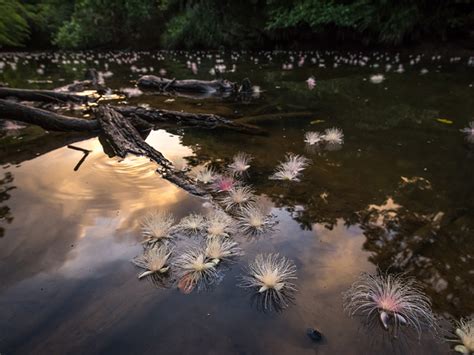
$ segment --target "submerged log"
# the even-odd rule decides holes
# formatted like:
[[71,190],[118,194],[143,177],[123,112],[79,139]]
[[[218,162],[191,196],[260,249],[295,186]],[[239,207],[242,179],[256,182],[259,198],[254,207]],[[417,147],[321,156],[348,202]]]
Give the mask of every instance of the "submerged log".
[[123,115],[129,117],[135,117],[140,118],[152,124],[156,125],[162,123],[169,123],[178,124],[184,126],[189,126],[207,128],[211,129],[219,127],[228,128],[244,133],[261,135],[266,133],[263,130],[256,126],[238,122],[213,114],[209,114],[182,112],[159,109],[154,109],[131,106],[117,106],[113,108]]
[[145,75],[138,79],[137,86],[142,90],[169,91],[196,93],[230,93],[236,90],[236,85],[230,81],[224,80],[202,81],[204,80],[184,80],[168,79],[150,75]]
[[51,102],[55,103],[59,102],[64,103],[70,102],[77,103],[85,103],[89,101],[89,98],[86,96],[77,95],[68,93],[59,92],[48,90],[41,90],[19,89],[3,87],[0,87],[0,99],[12,97],[16,98],[22,101],[28,101]]
[[90,68],[85,71],[84,80],[79,80],[75,81],[71,84],[55,89],[56,92],[81,92],[87,90],[95,90],[100,94],[104,94],[108,90],[103,84],[103,79],[101,79],[101,75],[93,68]]
[[101,130],[107,142],[118,156],[124,157],[128,154],[141,155],[147,157],[158,164],[163,168],[158,170],[164,179],[168,180],[192,194],[200,196],[206,195],[206,192],[198,187],[184,172],[175,170],[172,163],[159,152],[143,140],[139,133],[125,117],[110,106],[102,105],[95,110],[97,119],[101,127]]
[[0,119],[11,120],[37,125],[47,130],[56,131],[98,131],[100,127],[97,121],[80,118],[73,118],[37,108],[31,107],[6,100],[0,99]]

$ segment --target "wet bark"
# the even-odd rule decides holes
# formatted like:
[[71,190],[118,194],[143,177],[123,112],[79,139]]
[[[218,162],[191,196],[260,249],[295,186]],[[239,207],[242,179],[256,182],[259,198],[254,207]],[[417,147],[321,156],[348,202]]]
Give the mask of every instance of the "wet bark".
[[192,194],[200,196],[206,195],[206,192],[198,187],[184,172],[175,170],[172,163],[164,157],[161,153],[145,142],[139,133],[127,118],[110,106],[100,106],[95,110],[97,119],[100,125],[103,134],[107,142],[118,157],[125,157],[128,153],[147,157],[161,166],[158,171],[164,179],[168,180]]
[[182,126],[193,127],[198,127],[211,129],[219,127],[227,128],[248,134],[264,135],[265,131],[256,126],[251,125],[238,122],[213,114],[209,114],[182,112],[159,109],[152,109],[130,106],[117,106],[113,108],[123,115],[129,117],[134,117],[142,119],[154,125],[166,123],[178,124]]
[[195,80],[184,80],[168,79],[150,75],[145,75],[138,79],[137,85],[140,89],[145,90],[167,91],[205,93],[229,93],[236,90],[236,85],[233,83],[226,80],[215,80],[211,81]]
[[48,90],[41,90],[19,89],[14,88],[0,87],[0,99],[11,98],[9,97],[16,98],[22,101],[34,101],[54,103],[66,103],[70,102],[75,103],[86,103],[91,99],[86,96],[84,96],[67,93]]
[[62,115],[41,109],[31,107],[6,100],[0,99],[0,119],[11,120],[37,125],[47,130],[56,131],[74,131],[78,132],[87,131],[98,131],[100,127],[97,121],[80,118],[75,118]]

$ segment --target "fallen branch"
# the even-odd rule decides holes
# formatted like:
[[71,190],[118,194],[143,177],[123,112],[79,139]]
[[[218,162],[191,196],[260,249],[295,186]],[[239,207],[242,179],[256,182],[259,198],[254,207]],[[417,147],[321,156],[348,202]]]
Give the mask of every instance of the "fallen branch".
[[37,108],[35,108],[5,100],[0,99],[0,119],[12,120],[37,125],[47,130],[58,131],[98,131],[100,127],[97,121],[80,118],[73,118]]
[[158,109],[153,109],[130,106],[117,106],[113,108],[123,115],[129,117],[134,117],[142,119],[154,125],[162,123],[170,123],[179,124],[185,126],[192,126],[212,129],[213,128],[220,127],[229,128],[243,133],[263,135],[266,132],[256,126],[242,123],[227,119],[217,115],[211,114],[194,113],[173,111]]
[[137,85],[140,89],[145,90],[168,91],[203,93],[228,93],[236,90],[235,84],[226,80],[215,80],[211,81],[195,80],[182,80],[168,79],[150,75],[145,75],[138,79]]
[[70,149],[80,151],[83,153],[83,156],[76,165],[73,170],[76,171],[78,170],[83,163],[87,157],[92,151],[79,147],[72,145],[70,145],[66,146]]
[[16,98],[22,101],[30,101],[51,102],[55,103],[59,102],[64,103],[68,102],[79,103],[87,103],[90,99],[89,97],[67,93],[48,90],[39,90],[19,89],[3,87],[0,87],[0,99],[12,97]]
[[138,132],[124,116],[109,106],[105,105],[98,107],[95,112],[103,134],[107,142],[112,148],[116,155],[123,158],[128,154],[141,155],[147,157],[158,164],[163,168],[158,170],[164,179],[168,180],[192,194],[202,196],[207,194],[204,190],[200,189],[185,173],[174,169],[173,164],[160,153],[147,143],[143,139]]

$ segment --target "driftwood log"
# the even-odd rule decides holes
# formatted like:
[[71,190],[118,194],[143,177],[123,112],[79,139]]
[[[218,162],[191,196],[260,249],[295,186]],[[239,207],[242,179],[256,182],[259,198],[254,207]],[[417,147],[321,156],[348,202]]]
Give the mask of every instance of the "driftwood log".
[[158,171],[164,178],[194,195],[203,196],[208,194],[196,185],[183,171],[178,171],[173,168],[173,164],[160,153],[147,143],[144,140],[139,133],[127,119],[121,114],[109,106],[103,105],[96,109],[96,117],[102,132],[107,142],[112,148],[115,154],[120,157],[125,157],[128,153],[136,155],[145,156],[157,163],[162,167]]
[[171,91],[189,93],[207,93],[212,94],[227,93],[231,93],[236,90],[236,85],[233,83],[226,80],[215,80],[211,81],[195,80],[184,80],[168,79],[150,75],[145,75],[138,79],[137,86],[142,90],[165,91]]
[[[190,113],[129,106],[119,106],[101,105],[92,109],[95,119],[90,119],[70,117],[42,109],[6,100],[6,98],[14,98],[21,101],[34,101],[52,103],[88,103],[90,97],[73,94],[72,92],[94,89],[100,94],[107,90],[102,84],[96,71],[91,69],[86,72],[86,79],[52,91],[48,90],[31,90],[0,87],[0,120],[9,120],[18,121],[39,126],[49,131],[72,132],[88,132],[87,134],[99,135],[99,139],[104,142],[104,150],[123,158],[128,154],[145,156],[157,163],[160,167],[158,171],[164,178],[192,194],[200,196],[208,195],[206,191],[202,189],[183,171],[179,171],[174,168],[172,163],[145,141],[141,133],[149,132],[151,128],[166,124],[210,128],[222,127],[245,133],[256,134],[264,133],[260,128],[248,124],[236,122],[213,114]],[[166,92],[185,93],[223,96],[235,92],[239,93],[242,89],[251,84],[239,86],[226,80],[216,80],[210,81],[165,79],[150,75],[141,77],[138,82],[138,88]],[[88,154],[86,152],[76,168],[84,161]]]
[[75,118],[62,115],[41,109],[28,106],[6,100],[0,99],[0,119],[11,120],[37,125],[47,130],[56,131],[69,131],[84,132],[99,131],[99,123],[95,120],[89,120],[81,118]]
[[0,119],[17,121],[37,125],[45,129],[53,131],[86,132],[91,132],[101,135],[115,155],[123,158],[128,154],[145,156],[160,165],[158,171],[162,177],[194,195],[203,196],[208,194],[197,185],[182,171],[178,171],[174,168],[172,163],[145,141],[140,134],[140,130],[148,130],[152,127],[168,121],[177,123],[182,122],[187,125],[199,125],[207,128],[220,126],[240,129],[243,127],[250,132],[250,128],[215,115],[183,113],[174,111],[160,110],[147,110],[142,108],[126,106],[114,108],[108,105],[101,105],[93,110],[95,119],[76,118],[62,115],[41,109],[28,106],[6,100],[0,99]]
[[50,90],[38,90],[20,89],[4,87],[0,87],[0,99],[11,98],[15,98],[21,101],[35,101],[53,103],[66,103],[70,102],[77,103],[84,103],[89,102],[90,98],[86,96],[79,95],[62,92],[58,92]]
[[[190,126],[206,128],[214,128],[221,127],[235,130],[239,132],[250,134],[264,134],[265,132],[258,127],[246,124],[243,124],[212,114],[190,113],[157,109],[148,109],[140,107],[128,106],[115,106],[114,109],[122,115],[126,117],[135,128],[140,131],[150,129],[165,124],[178,124],[182,126]],[[95,120],[80,118],[76,118],[58,114],[53,112],[13,102],[6,100],[0,99],[0,119],[12,120],[37,125],[47,130],[54,131],[83,131],[92,132],[100,130],[99,123]]]
[[249,134],[260,135],[265,134],[265,131],[256,126],[248,124],[237,122],[217,115],[211,114],[194,113],[174,111],[159,109],[154,109],[130,106],[116,106],[115,109],[123,115],[127,117],[134,117],[142,119],[153,125],[157,125],[167,123],[177,124],[183,126],[190,126],[210,129],[220,127],[226,128]]

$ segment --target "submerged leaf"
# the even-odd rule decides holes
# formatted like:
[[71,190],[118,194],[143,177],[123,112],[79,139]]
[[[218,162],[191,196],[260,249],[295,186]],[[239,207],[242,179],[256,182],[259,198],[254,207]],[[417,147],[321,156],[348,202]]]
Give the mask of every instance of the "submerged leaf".
[[453,121],[452,121],[448,119],[438,118],[437,121],[444,124],[453,124]]

